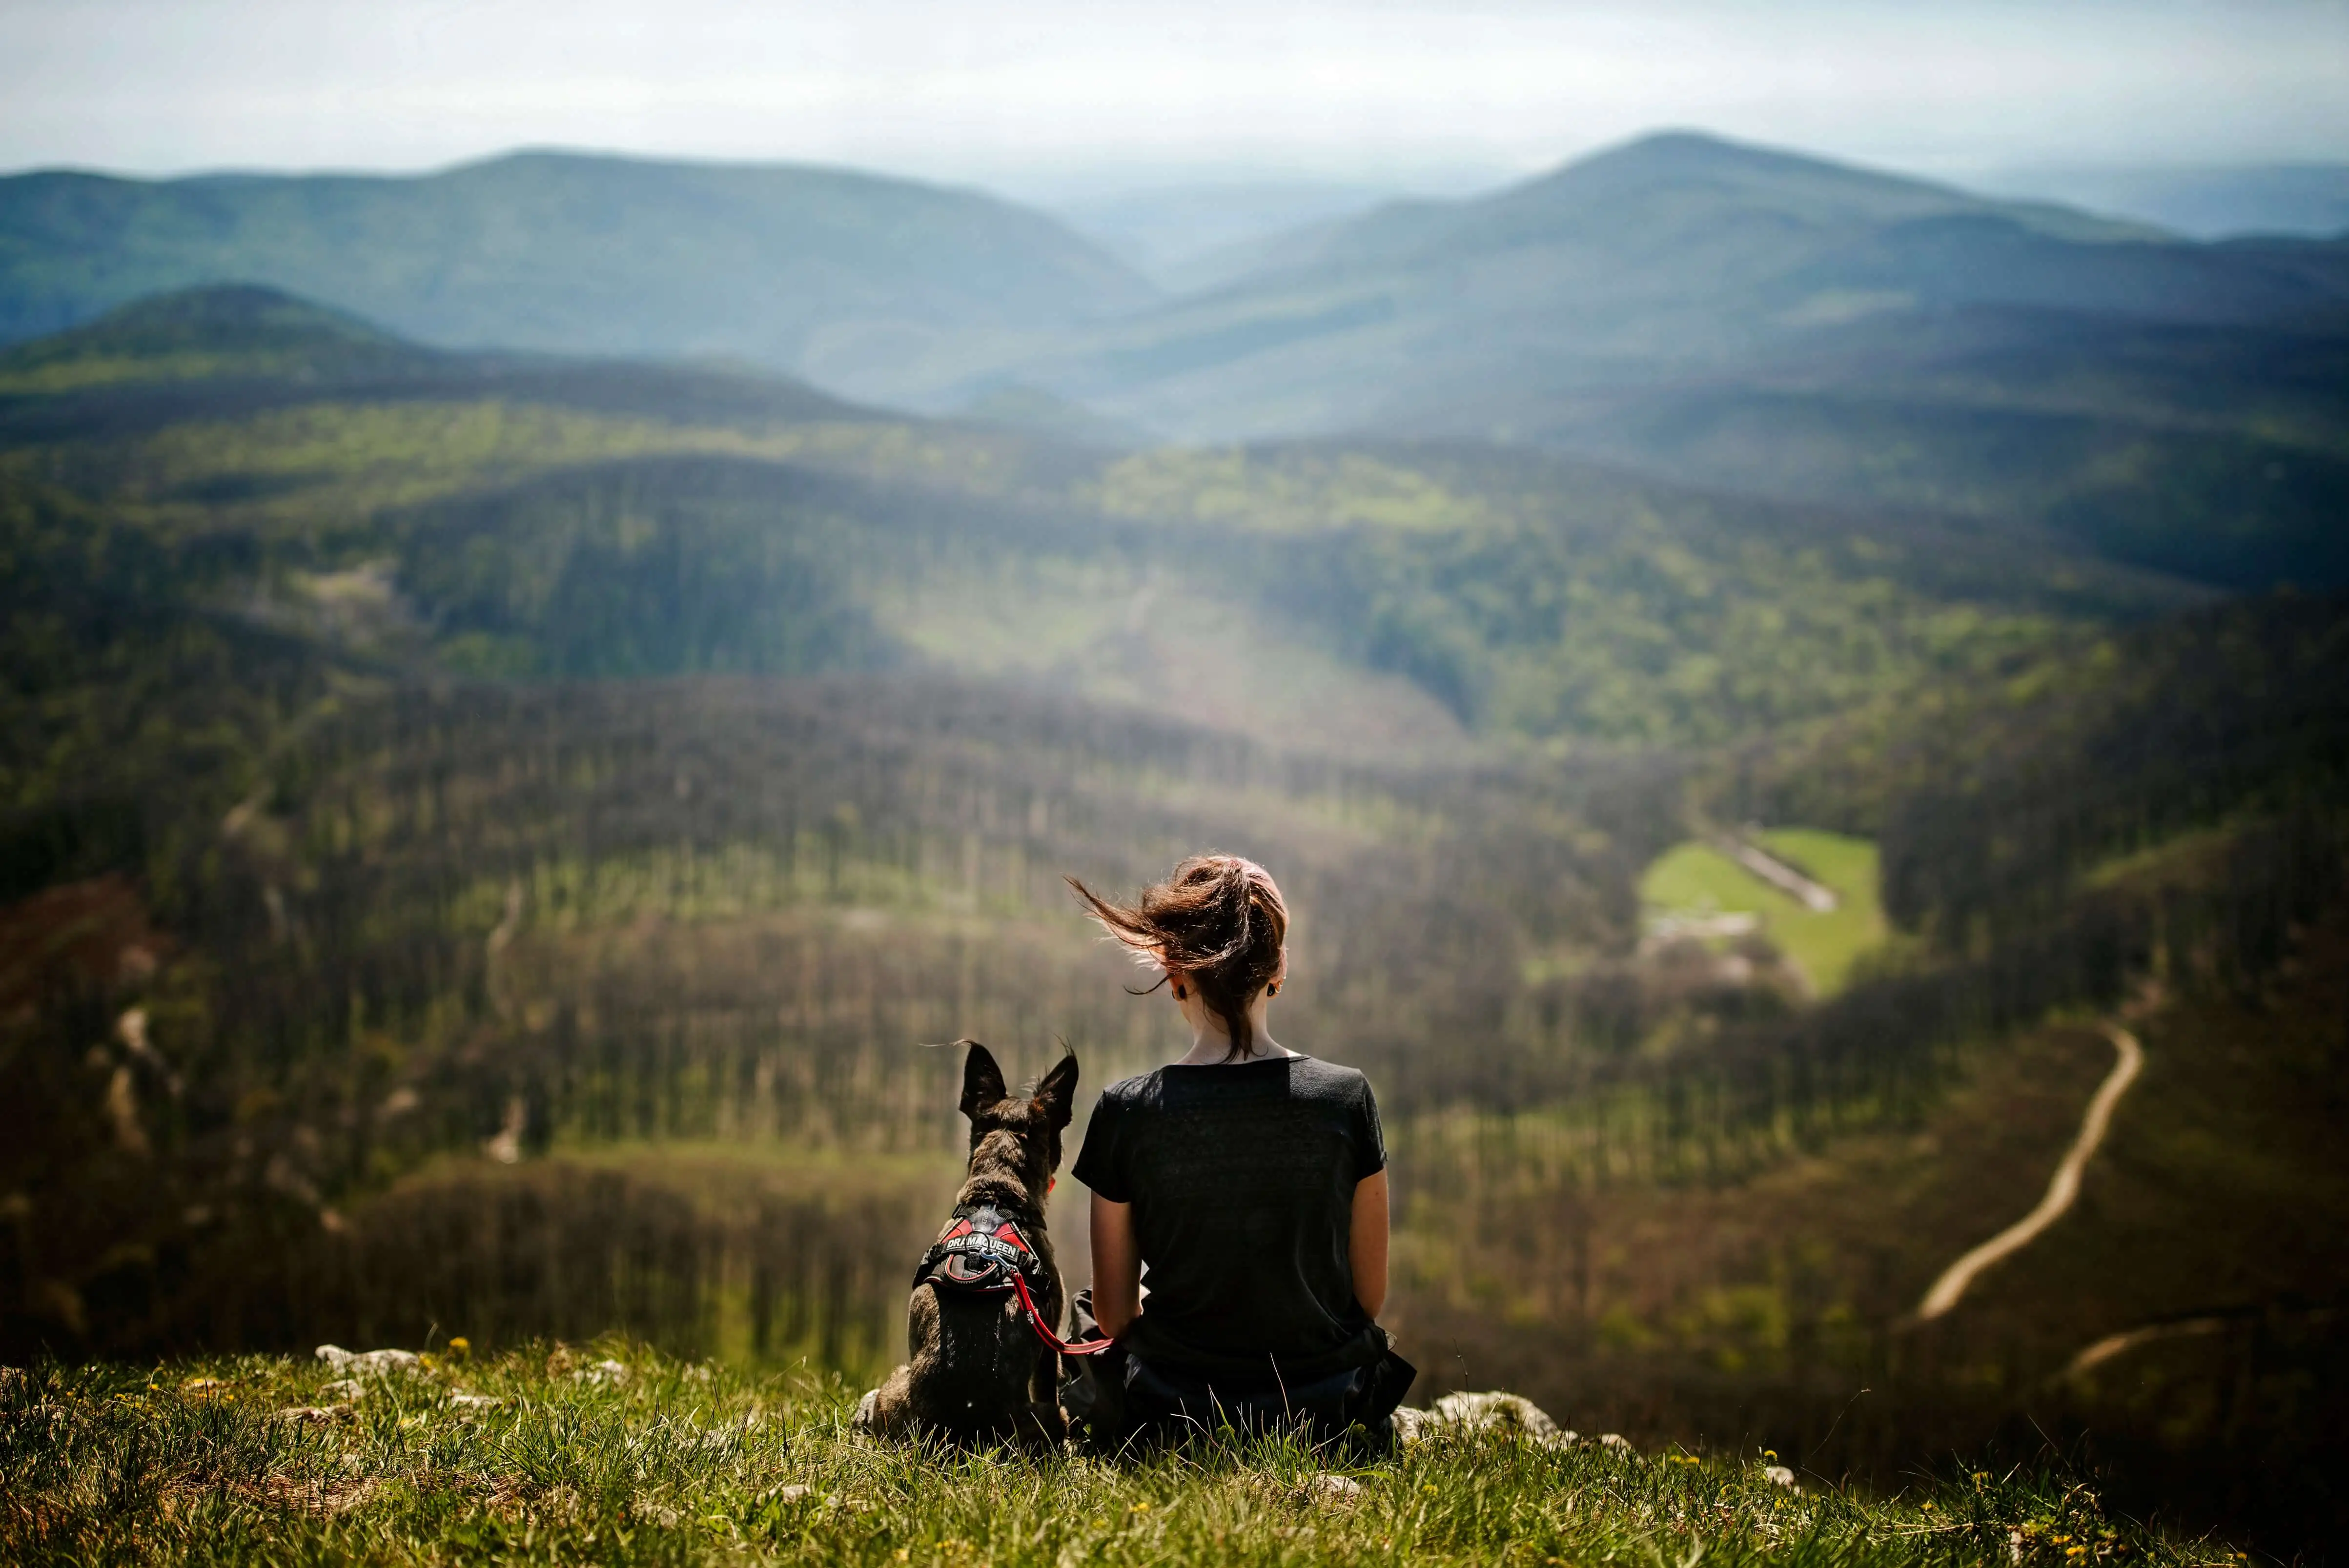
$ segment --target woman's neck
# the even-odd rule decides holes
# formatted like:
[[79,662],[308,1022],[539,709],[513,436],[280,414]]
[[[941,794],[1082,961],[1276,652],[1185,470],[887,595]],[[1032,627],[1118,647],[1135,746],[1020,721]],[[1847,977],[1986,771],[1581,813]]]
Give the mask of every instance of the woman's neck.
[[1272,1038],[1258,1021],[1252,1019],[1253,1027],[1249,1051],[1244,1056],[1232,1056],[1232,1043],[1227,1031],[1194,1025],[1194,1038],[1190,1051],[1173,1065],[1186,1066],[1237,1065],[1248,1062],[1292,1057],[1297,1054]]
[[1174,1065],[1198,1066],[1235,1065],[1261,1060],[1292,1057],[1298,1054],[1277,1043],[1268,1027],[1272,988],[1259,989],[1245,1011],[1249,1029],[1249,1049],[1246,1055],[1232,1056],[1230,1032],[1226,1020],[1209,1006],[1195,985],[1183,985],[1178,980],[1174,995],[1193,1035],[1191,1050]]

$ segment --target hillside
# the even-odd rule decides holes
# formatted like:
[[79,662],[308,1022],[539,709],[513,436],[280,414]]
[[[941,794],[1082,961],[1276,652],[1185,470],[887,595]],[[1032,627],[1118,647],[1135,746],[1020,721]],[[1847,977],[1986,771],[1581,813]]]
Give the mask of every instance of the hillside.
[[171,1364],[138,1376],[98,1370],[12,1375],[0,1392],[0,1445],[18,1505],[0,1514],[0,1552],[30,1565],[120,1553],[167,1564],[292,1551],[323,1558],[428,1560],[489,1554],[513,1563],[910,1561],[1039,1565],[1084,1559],[1192,1564],[1270,1557],[1295,1563],[1472,1563],[1705,1552],[1731,1562],[1938,1563],[1995,1557],[2040,1568],[2093,1561],[2211,1568],[2236,1561],[2222,1546],[2136,1525],[2060,1470],[1936,1479],[1887,1502],[1862,1502],[1774,1467],[1775,1453],[1636,1451],[1590,1437],[1558,1446],[1510,1431],[1450,1432],[1381,1461],[1334,1466],[1289,1441],[1213,1443],[1201,1453],[1112,1464],[1053,1455],[889,1453],[848,1435],[841,1385],[680,1362],[625,1343],[475,1357],[462,1340],[437,1341],[413,1368],[359,1373],[278,1357]]
[[666,163],[563,153],[520,153],[419,177],[224,175],[151,182],[60,170],[0,178],[0,343],[53,333],[142,295],[223,282],[260,283],[321,301],[434,345],[635,356],[717,356],[802,375],[849,394],[884,395],[933,355],[1062,329],[1151,303],[1152,285],[1047,217],[978,193],[814,167]]
[[[197,291],[12,352],[61,391],[0,401],[0,467],[30,550],[54,551],[86,515],[151,554],[175,604],[241,603],[249,621],[324,634],[348,652],[473,674],[601,676],[927,667],[1028,678],[1322,749],[1407,758],[1455,748],[1467,734],[1495,741],[1712,742],[2003,657],[2051,635],[2193,602],[2183,583],[1901,519],[1747,502],[1635,480],[1530,452],[1372,441],[1116,456],[981,426],[921,422],[836,404],[791,384],[687,367],[431,353],[373,337],[362,367],[313,363],[315,335],[360,329],[279,296]],[[196,380],[176,344],[214,333]],[[218,324],[240,310],[251,316],[233,353]],[[120,345],[152,341],[165,355],[140,362]]]
[[1615,463],[1760,494],[1825,504],[1903,507],[2000,528],[2033,527],[2099,555],[2244,591],[2291,582],[2317,588],[2349,582],[2349,559],[2334,523],[2349,490],[2349,335],[2335,325],[2298,328],[2175,323],[2036,310],[1970,308],[1921,319],[1906,315],[1819,333],[1775,358],[1648,388],[1495,398],[1471,395],[1412,420],[1440,428],[1502,428],[1508,435]]

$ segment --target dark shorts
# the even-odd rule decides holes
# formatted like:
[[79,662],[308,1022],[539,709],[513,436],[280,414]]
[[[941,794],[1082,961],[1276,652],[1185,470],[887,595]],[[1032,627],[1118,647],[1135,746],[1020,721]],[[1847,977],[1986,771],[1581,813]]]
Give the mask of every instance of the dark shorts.
[[[1315,1446],[1339,1446],[1366,1457],[1384,1453],[1394,1446],[1392,1417],[1415,1377],[1415,1367],[1388,1347],[1370,1365],[1343,1369],[1299,1384],[1267,1377],[1206,1377],[1188,1369],[1149,1361],[1119,1348],[1088,1357],[1062,1357],[1061,1403],[1086,1445],[1097,1451],[1164,1446],[1228,1429],[1247,1435],[1293,1432]],[[1072,1303],[1076,1342],[1101,1337],[1091,1314],[1090,1292],[1083,1292]]]

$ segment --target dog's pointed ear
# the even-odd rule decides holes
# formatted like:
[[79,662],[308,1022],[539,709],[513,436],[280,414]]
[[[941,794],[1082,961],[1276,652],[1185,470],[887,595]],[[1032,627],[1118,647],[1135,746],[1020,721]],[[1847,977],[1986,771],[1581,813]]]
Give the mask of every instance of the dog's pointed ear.
[[1040,1083],[1033,1098],[1035,1104],[1045,1110],[1050,1125],[1056,1130],[1066,1128],[1071,1119],[1074,1096],[1079,1078],[1078,1058],[1072,1054],[1066,1057],[1049,1072]]
[[975,1041],[964,1041],[969,1047],[966,1059],[959,1109],[968,1118],[975,1118],[981,1110],[1007,1098],[1005,1079],[995,1059],[984,1046]]

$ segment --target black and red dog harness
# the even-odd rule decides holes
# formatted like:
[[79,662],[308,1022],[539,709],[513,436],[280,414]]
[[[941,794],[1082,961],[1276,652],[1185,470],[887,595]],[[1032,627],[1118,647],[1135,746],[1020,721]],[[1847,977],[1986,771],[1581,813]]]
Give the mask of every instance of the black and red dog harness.
[[1034,1300],[1046,1284],[1043,1261],[1023,1233],[1023,1224],[1033,1229],[1038,1222],[999,1201],[959,1204],[914,1273],[915,1288],[928,1283],[942,1291],[974,1294],[1015,1294],[1033,1331],[1044,1344],[1061,1354],[1083,1356],[1102,1353],[1114,1342],[1105,1339],[1073,1345],[1060,1338],[1044,1320]]
[[1023,1233],[1019,1221],[999,1201],[958,1205],[916,1271],[915,1285],[928,1282],[957,1291],[996,1292],[1009,1289],[1009,1275],[1019,1275],[1037,1291],[1043,1286],[1043,1264]]

